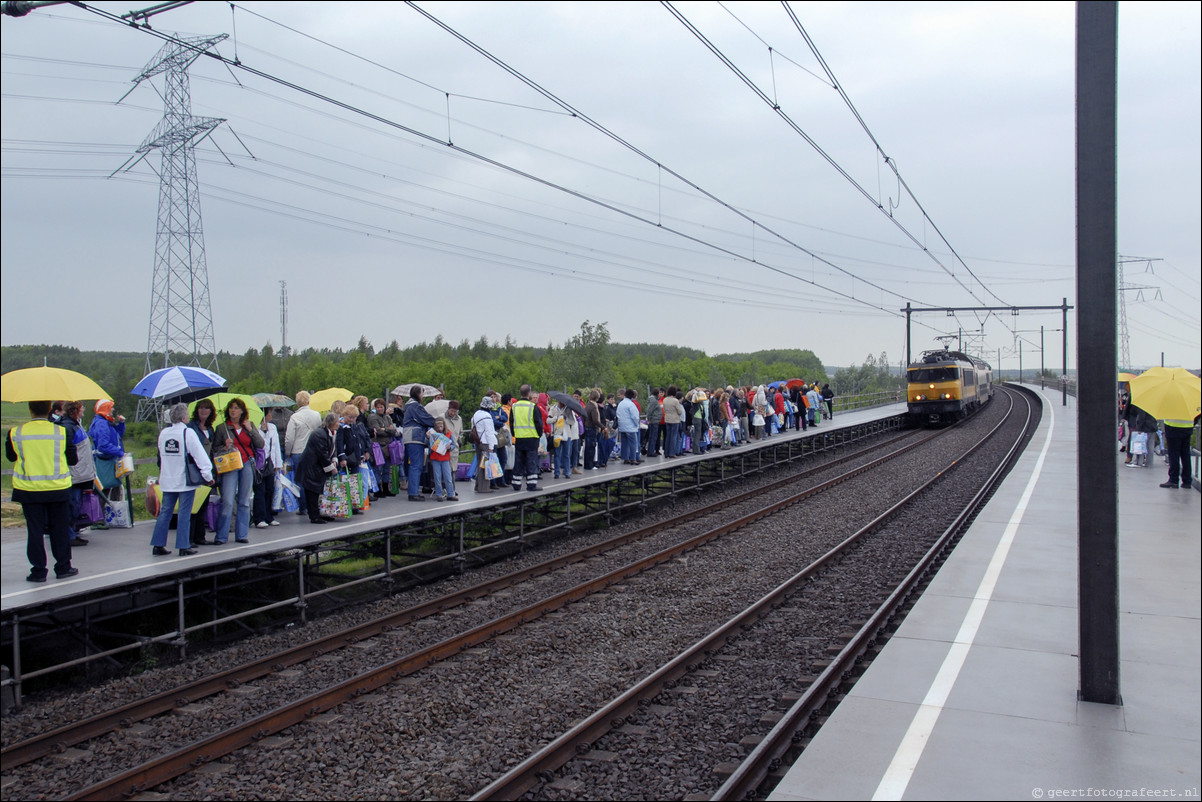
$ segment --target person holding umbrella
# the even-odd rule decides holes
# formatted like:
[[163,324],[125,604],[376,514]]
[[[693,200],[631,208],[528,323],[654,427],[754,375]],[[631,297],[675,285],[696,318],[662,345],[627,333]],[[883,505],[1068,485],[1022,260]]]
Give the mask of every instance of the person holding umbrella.
[[[211,460],[216,417],[216,408],[212,400],[206,398],[198,401],[195,405],[188,426],[198,438],[207,458]],[[213,545],[213,542],[206,539],[206,511],[212,499],[211,494],[207,494],[196,511],[192,514],[190,544],[194,546],[199,545]]]
[[404,407],[402,434],[407,466],[407,500],[420,502],[425,500],[421,493],[421,477],[426,447],[426,432],[434,426],[434,419],[421,404],[422,392],[421,385],[413,385],[409,391],[409,398]]
[[31,573],[25,578],[31,582],[45,582],[48,574],[44,535],[49,532],[56,577],[65,578],[80,573],[71,564],[70,488],[72,483],[70,469],[77,461],[76,448],[66,429],[50,421],[51,400],[28,401],[31,420],[9,430],[6,440],[6,455],[13,464],[13,501],[21,504],[27,527],[27,557],[31,565]]
[[1161,484],[1162,488],[1192,488],[1192,470],[1190,454],[1190,437],[1198,417],[1202,392],[1202,380],[1197,376],[1181,368],[1157,368],[1148,370],[1130,381],[1131,401],[1157,419],[1164,421],[1164,440],[1169,469],[1168,481]]
[[264,448],[264,440],[248,416],[246,403],[240,398],[234,397],[228,401],[224,411],[225,421],[216,427],[214,434],[213,449],[214,457],[237,450],[241,458],[243,467],[221,474],[221,505],[214,537],[214,545],[224,545],[228,540],[231,526],[233,522],[236,543],[249,543],[249,534],[255,466],[255,449]]

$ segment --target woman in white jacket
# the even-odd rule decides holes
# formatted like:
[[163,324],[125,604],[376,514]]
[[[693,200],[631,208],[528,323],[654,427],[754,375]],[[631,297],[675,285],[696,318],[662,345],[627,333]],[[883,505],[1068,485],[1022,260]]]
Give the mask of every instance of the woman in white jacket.
[[195,490],[200,485],[189,482],[188,463],[190,457],[198,470],[202,482],[211,485],[213,481],[212,464],[195,432],[186,425],[188,409],[186,404],[180,403],[173,406],[169,412],[171,424],[160,433],[159,440],[160,488],[162,492],[162,501],[151,540],[152,554],[162,557],[171,553],[166,547],[168,529],[178,501],[178,515],[175,545],[181,556],[196,554],[190,543],[191,519]]
[[473,414],[470,424],[478,441],[475,446],[477,465],[475,487],[476,492],[485,493],[494,492],[494,488],[490,487],[490,481],[487,475],[486,466],[490,454],[496,449],[498,441],[492,415],[494,403],[491,396],[484,396],[477,412]]

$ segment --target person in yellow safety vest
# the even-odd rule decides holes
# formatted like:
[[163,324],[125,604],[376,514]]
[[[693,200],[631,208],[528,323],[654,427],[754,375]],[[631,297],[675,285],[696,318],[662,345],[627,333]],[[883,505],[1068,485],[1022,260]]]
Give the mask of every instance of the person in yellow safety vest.
[[510,418],[515,448],[515,463],[513,473],[512,487],[516,491],[520,490],[523,477],[528,491],[538,491],[537,483],[540,471],[539,442],[544,423],[541,410],[530,400],[531,388],[528,384],[523,384],[519,391],[520,398],[513,404]]
[[1192,469],[1190,451],[1190,438],[1195,426],[1195,421],[1183,419],[1164,419],[1165,448],[1169,472],[1168,480],[1159,486],[1163,488],[1181,488],[1192,489]]
[[27,527],[27,556],[32,567],[26,581],[45,582],[48,574],[46,553],[43,538],[48,531],[55,564],[56,577],[61,578],[77,575],[79,570],[71,566],[72,522],[70,518],[70,489],[72,484],[70,468],[77,460],[76,448],[65,428],[50,421],[51,401],[29,401],[29,408],[32,419],[9,430],[6,440],[6,454],[13,463],[13,501],[21,504]]

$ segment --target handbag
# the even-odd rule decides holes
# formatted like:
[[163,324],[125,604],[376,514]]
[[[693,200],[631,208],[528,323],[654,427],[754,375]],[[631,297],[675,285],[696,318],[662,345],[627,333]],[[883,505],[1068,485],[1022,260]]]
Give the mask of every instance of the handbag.
[[216,472],[222,474],[243,469],[243,463],[241,455],[236,449],[230,452],[213,457]]
[[199,486],[205,483],[202,473],[191,454],[188,454],[186,458],[186,481],[189,486]]
[[397,440],[393,440],[388,444],[389,454],[389,462],[393,465],[402,465],[404,462],[404,446],[402,442]]
[[371,446],[372,460],[376,466],[383,466],[387,463],[382,448],[378,442],[372,442]]
[[120,486],[115,471],[115,462],[112,458],[108,458],[97,455],[94,462],[97,474],[96,481],[99,483],[100,489],[105,490]]
[[96,524],[104,521],[104,512],[100,503],[99,496],[95,493],[86,491],[81,494],[77,523]]

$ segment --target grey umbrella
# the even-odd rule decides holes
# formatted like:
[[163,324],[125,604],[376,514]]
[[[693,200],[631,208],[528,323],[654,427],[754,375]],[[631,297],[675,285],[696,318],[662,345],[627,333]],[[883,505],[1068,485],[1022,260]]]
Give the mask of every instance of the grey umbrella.
[[583,405],[570,394],[556,391],[547,392],[548,397],[554,400],[562,402],[565,407],[580,415],[585,415],[585,410]]

